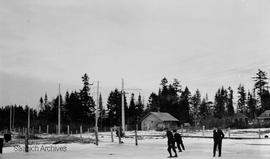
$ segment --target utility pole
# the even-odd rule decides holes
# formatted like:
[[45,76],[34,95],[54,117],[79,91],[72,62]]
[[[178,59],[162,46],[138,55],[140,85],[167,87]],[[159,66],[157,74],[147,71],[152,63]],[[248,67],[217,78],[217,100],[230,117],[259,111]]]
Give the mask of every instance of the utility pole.
[[98,124],[99,110],[98,111],[99,107],[99,81],[97,81],[97,101],[95,113],[95,128],[96,142],[97,147],[98,145]]
[[[125,132],[125,115],[124,100],[124,80],[122,77],[122,89],[121,94],[122,108],[122,128],[124,134]],[[121,131],[120,129],[119,133],[119,135]]]
[[14,105],[13,110],[13,114],[12,127],[12,128],[14,132],[14,127],[15,119],[15,115],[16,107]]
[[11,133],[12,125],[12,107],[14,106],[10,106],[10,129],[9,129]]
[[60,94],[61,96],[60,91],[60,82],[59,85],[59,90],[58,103],[58,135],[60,135],[61,131],[61,125],[60,121],[61,117],[61,110],[60,106],[61,108],[60,103]]
[[122,113],[122,128],[124,134],[125,132],[125,115],[124,100],[125,90],[130,90],[141,91],[141,89],[124,89],[124,80],[122,77],[122,89],[121,93],[122,97],[121,95],[122,107],[122,111],[121,109]]
[[29,148],[28,147],[29,143],[28,138],[29,140],[30,125],[30,110],[29,106],[27,106],[28,108],[28,122],[26,134],[25,141],[25,152],[29,152]]

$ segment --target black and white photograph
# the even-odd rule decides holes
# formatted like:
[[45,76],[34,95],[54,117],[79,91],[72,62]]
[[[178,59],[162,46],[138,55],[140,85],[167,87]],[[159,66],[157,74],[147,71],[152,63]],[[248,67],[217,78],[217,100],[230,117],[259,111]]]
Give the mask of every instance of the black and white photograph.
[[170,158],[193,159],[270,159],[270,6],[270,0],[0,0],[0,159],[161,159]]

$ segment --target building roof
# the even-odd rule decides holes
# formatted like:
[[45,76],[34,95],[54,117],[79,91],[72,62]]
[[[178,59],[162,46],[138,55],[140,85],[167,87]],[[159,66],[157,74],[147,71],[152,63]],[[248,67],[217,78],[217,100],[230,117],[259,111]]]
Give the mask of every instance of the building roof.
[[150,112],[148,115],[143,118],[143,120],[150,115],[152,115],[159,119],[159,120],[164,121],[174,121],[178,122],[179,120],[174,117],[170,114],[165,112]]
[[259,119],[270,118],[270,110],[268,110],[264,111],[259,117],[256,117]]

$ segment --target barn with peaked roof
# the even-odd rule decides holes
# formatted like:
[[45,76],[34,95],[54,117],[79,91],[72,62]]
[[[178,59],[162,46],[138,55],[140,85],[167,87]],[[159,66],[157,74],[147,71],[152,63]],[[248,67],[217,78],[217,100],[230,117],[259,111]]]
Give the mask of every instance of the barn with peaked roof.
[[165,112],[151,112],[145,116],[142,120],[141,122],[141,126],[142,130],[162,130],[166,128],[168,128],[172,129],[177,127],[179,122],[179,120],[174,117],[170,114]]

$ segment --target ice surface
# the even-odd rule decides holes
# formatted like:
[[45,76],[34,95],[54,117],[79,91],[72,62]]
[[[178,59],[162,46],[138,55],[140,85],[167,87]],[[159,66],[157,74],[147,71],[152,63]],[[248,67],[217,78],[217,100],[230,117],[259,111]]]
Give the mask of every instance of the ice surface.
[[[61,147],[66,146],[66,151],[50,152],[39,151],[27,153],[15,151],[15,147],[5,147],[3,150],[4,153],[0,155],[0,159],[57,159],[61,158],[66,159],[136,159],[163,159],[168,157],[167,146],[167,138],[153,138],[143,137],[138,140],[139,145],[137,147],[135,144],[134,138],[132,138],[133,132],[125,132],[129,137],[123,139],[124,143],[122,144],[118,144],[118,138],[114,137],[114,141],[112,144],[110,133],[106,132],[107,133],[99,133],[99,140],[100,138],[99,146],[92,144],[85,144],[75,143],[52,145],[54,146]],[[234,159],[270,159],[270,139],[245,139],[241,140],[229,139],[223,139],[223,149],[222,158],[227,159],[227,158]],[[213,139],[209,138],[183,138],[186,149],[183,153],[178,153],[178,158],[189,159],[197,158],[200,159],[211,159],[212,158]],[[137,133],[146,136],[164,135],[165,132],[147,131]],[[82,134],[83,138],[93,138],[94,134],[87,134]],[[237,130],[245,132],[254,131],[256,135],[257,130],[252,129],[250,130]],[[38,145],[39,147],[44,146],[52,146],[49,144],[45,145]],[[210,129],[207,135],[212,135]],[[78,134],[73,136],[81,137],[82,136]],[[234,130],[231,132],[238,132]]]

